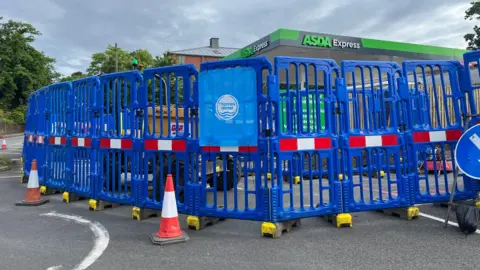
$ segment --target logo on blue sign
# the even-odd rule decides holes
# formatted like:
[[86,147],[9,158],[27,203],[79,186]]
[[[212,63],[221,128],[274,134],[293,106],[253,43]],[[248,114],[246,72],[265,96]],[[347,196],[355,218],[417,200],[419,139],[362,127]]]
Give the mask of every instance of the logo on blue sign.
[[231,120],[236,116],[237,116],[239,109],[239,105],[237,100],[234,96],[227,94],[226,95],[222,95],[217,101],[215,106],[216,108],[216,117],[221,120]]

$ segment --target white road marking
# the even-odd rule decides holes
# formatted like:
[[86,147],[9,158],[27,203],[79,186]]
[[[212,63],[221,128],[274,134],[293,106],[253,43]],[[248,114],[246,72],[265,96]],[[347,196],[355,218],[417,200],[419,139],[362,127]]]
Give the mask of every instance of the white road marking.
[[88,225],[94,235],[94,244],[93,248],[90,252],[80,263],[75,266],[72,270],[85,270],[97,260],[103,253],[107,247],[109,243],[109,234],[105,227],[98,222],[94,222],[87,220],[80,216],[60,214],[53,211],[53,212],[41,214],[41,216],[46,216],[62,218],[67,220],[71,220],[79,224]]
[[48,270],[56,270],[61,269],[62,265],[57,265],[59,266],[53,266],[46,269]]
[[0,176],[0,179],[7,179],[11,178],[11,179],[15,178],[20,177],[19,175],[15,175],[13,176]]
[[[421,216],[437,221],[444,223],[445,221],[446,220],[437,217],[422,213],[420,213],[420,217]],[[451,221],[448,221],[448,224],[454,226],[458,227],[460,226],[456,223]],[[476,232],[474,233],[480,234],[480,230],[476,230]]]

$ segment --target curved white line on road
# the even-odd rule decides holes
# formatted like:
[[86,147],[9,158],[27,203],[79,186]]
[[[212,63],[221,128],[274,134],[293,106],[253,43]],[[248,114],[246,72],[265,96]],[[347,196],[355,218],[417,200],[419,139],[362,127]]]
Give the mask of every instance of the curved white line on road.
[[56,270],[61,269],[62,265],[57,265],[59,266],[53,266],[46,269],[48,270]]
[[41,214],[41,216],[46,216],[62,218],[67,220],[71,220],[79,224],[88,225],[94,235],[94,244],[93,248],[90,252],[80,263],[75,266],[72,270],[84,270],[88,268],[92,264],[101,256],[107,247],[109,243],[109,234],[105,227],[98,222],[94,222],[87,220],[80,216],[60,214],[53,211],[53,212]]

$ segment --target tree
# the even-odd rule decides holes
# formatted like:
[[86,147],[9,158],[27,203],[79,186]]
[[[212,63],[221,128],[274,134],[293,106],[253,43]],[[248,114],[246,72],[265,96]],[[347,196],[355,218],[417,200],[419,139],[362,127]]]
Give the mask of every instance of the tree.
[[[154,58],[153,57],[148,50],[144,49],[140,49],[130,53],[131,57],[132,57],[138,60],[138,63],[143,65],[144,68],[152,67],[154,62]],[[127,69],[131,69],[131,66],[129,62],[126,67]]]
[[[116,72],[115,53],[115,47],[111,45],[108,45],[105,51],[98,53],[94,53],[91,58],[92,58],[90,65],[87,69],[88,75],[97,75],[103,73],[111,73]],[[124,71],[130,62],[131,56],[128,52],[122,49],[117,47],[117,52],[119,71]]]
[[[475,33],[469,33],[464,36],[465,40],[469,43],[467,49],[472,50],[476,50],[480,49],[480,27],[476,24],[473,29]],[[473,1],[470,8],[466,10],[465,15],[465,20],[475,20],[480,21],[480,1]]]
[[154,60],[153,61],[153,67],[158,67],[174,65],[175,64],[173,59],[170,55],[169,52],[165,52],[162,56],[156,56]]
[[[29,94],[38,89],[54,82],[60,78],[60,74],[56,72],[53,66],[55,59],[48,57],[42,52],[37,50],[31,45],[41,33],[34,27],[31,24],[10,20],[6,22],[0,16],[0,107],[6,111],[10,111],[26,103]],[[23,105],[19,110],[25,110]]]
[[62,82],[68,81],[72,81],[87,77],[88,75],[80,71],[78,71],[73,73],[69,76],[63,77],[59,80]]

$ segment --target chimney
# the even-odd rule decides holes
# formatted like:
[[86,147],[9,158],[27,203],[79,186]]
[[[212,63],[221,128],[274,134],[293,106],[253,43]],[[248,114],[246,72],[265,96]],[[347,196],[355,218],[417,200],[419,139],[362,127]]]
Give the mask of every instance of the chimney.
[[214,37],[210,38],[210,47],[213,48],[219,48],[219,38],[212,38]]

